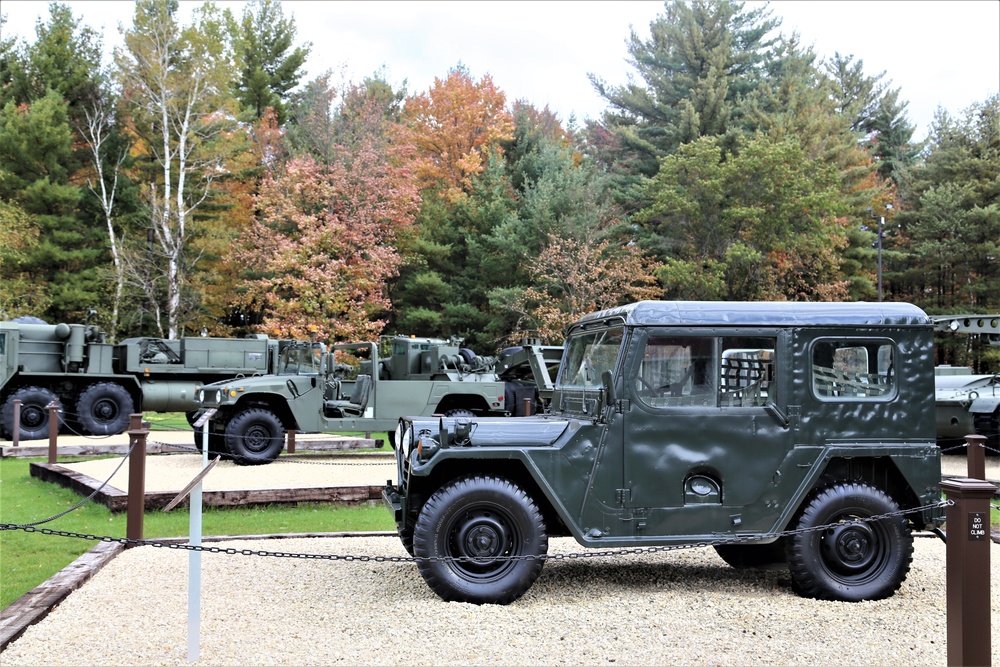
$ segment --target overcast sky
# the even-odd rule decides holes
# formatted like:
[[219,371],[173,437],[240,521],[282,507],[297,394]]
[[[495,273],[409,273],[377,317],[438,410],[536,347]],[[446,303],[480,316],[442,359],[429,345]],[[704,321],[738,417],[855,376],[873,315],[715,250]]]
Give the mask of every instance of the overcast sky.
[[[631,26],[642,36],[648,38],[650,21],[665,10],[663,1],[512,1],[420,2],[283,0],[284,12],[295,17],[300,42],[312,42],[307,79],[331,68],[356,81],[384,66],[389,81],[397,85],[406,80],[409,93],[426,90],[436,77],[445,78],[449,69],[462,62],[477,79],[488,72],[510,100],[522,98],[539,107],[547,105],[565,121],[574,113],[578,120],[597,117],[606,106],[586,79],[591,72],[611,83],[625,83],[629,70],[625,43]],[[916,139],[923,139],[939,105],[954,115],[1000,91],[1000,3],[996,0],[907,1],[779,0],[770,4],[786,35],[794,31],[823,58],[836,52],[862,59],[869,75],[885,71],[908,104],[909,119],[917,126]],[[120,44],[118,25],[130,26],[133,3],[128,1],[66,1],[76,16],[104,34],[106,45]],[[33,40],[36,19],[48,16],[48,1],[3,0],[0,11],[9,17],[3,33]],[[183,0],[181,17],[187,23],[191,9],[202,3]],[[243,2],[221,1],[220,5],[241,13]]]

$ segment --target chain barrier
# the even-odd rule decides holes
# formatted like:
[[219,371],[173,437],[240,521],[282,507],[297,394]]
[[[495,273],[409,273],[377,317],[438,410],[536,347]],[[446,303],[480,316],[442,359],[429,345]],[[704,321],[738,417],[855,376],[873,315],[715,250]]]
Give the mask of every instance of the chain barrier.
[[138,442],[134,442],[107,479],[89,495],[71,507],[58,514],[45,519],[26,524],[0,524],[0,531],[15,528],[25,528],[32,527],[53,521],[74,511],[93,499],[111,480],[121,467],[129,458]]
[[227,548],[157,540],[126,538],[35,528],[40,523],[19,525],[11,524],[0,524],[0,531],[15,530],[58,536],[129,545],[234,555],[356,562],[377,562],[406,563],[429,562],[436,563],[459,562],[471,562],[475,563],[528,561],[532,560],[555,561],[649,554],[733,544],[745,544],[825,530],[846,525],[863,524],[954,505],[953,500],[944,500],[933,504],[861,518],[856,518],[849,521],[751,536],[740,536],[686,544],[628,548],[554,554],[499,556],[486,558],[465,556],[439,556],[433,557],[336,554],[318,554]]

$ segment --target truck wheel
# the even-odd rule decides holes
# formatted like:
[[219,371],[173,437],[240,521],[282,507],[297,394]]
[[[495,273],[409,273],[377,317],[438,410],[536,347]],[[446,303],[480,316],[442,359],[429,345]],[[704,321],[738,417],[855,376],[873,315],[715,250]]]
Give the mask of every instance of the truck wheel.
[[49,427],[49,411],[46,407],[53,401],[62,408],[61,403],[55,393],[45,388],[32,386],[19,389],[7,399],[2,408],[2,416],[4,431],[12,436],[14,432],[14,400],[21,400],[20,421],[20,440],[34,440],[47,438]]
[[470,410],[466,409],[453,409],[445,412],[443,416],[450,418],[463,417],[467,417],[472,418],[476,416],[475,413]]
[[413,553],[418,559],[418,569],[430,587],[445,601],[506,604],[519,598],[532,584],[539,575],[544,563],[542,557],[547,551],[548,541],[544,521],[538,508],[530,496],[514,483],[500,477],[477,475],[458,479],[442,487],[429,498],[421,509],[413,532]]
[[246,410],[238,414],[227,423],[225,429],[225,447],[235,463],[239,465],[256,465],[269,463],[276,459],[283,448],[285,432],[280,420],[268,409],[257,408]]
[[828,528],[799,533],[788,537],[787,556],[795,591],[806,597],[843,601],[879,600],[890,596],[901,586],[909,570],[913,551],[912,536],[907,518],[900,516],[865,522],[856,520],[899,511],[897,503],[880,490],[863,483],[834,484],[820,490],[806,503],[796,526],[799,530],[824,526]]
[[93,435],[112,435],[122,433],[128,429],[130,416],[134,409],[132,397],[124,387],[114,383],[103,382],[90,385],[79,396],[76,403],[77,419],[85,433]]
[[715,550],[722,560],[735,569],[787,569],[784,538],[769,544],[724,544],[714,546]]

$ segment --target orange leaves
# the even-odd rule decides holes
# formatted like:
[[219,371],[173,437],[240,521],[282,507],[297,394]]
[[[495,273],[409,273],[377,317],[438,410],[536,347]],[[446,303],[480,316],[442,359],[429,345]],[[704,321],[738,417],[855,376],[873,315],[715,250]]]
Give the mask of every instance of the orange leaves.
[[265,179],[256,202],[261,214],[249,234],[247,246],[237,252],[247,269],[243,286],[245,304],[261,307],[265,314],[263,326],[292,336],[301,335],[308,326],[315,326],[320,339],[349,340],[375,338],[385,324],[377,317],[389,310],[386,282],[398,273],[399,256],[396,247],[396,233],[413,222],[419,199],[407,170],[390,165],[382,152],[368,145],[343,155],[345,159],[327,167],[309,158],[291,159],[281,177]]
[[571,239],[548,235],[548,246],[531,264],[532,286],[523,291],[517,310],[528,315],[533,327],[522,326],[512,334],[511,340],[515,341],[528,334],[549,342],[561,341],[564,328],[586,313],[616,306],[631,301],[658,298],[661,293],[654,277],[657,265],[646,257],[636,245],[630,244],[614,249],[607,240],[598,242],[591,238]]
[[505,109],[505,94],[496,87],[488,73],[477,84],[464,68],[456,68],[443,80],[436,78],[433,86],[425,93],[409,98],[404,109],[403,120],[398,132],[399,143],[411,146],[414,172],[421,189],[438,186],[447,198],[454,201],[471,187],[471,177],[481,171],[486,153],[496,142],[513,138],[514,127],[512,117]]

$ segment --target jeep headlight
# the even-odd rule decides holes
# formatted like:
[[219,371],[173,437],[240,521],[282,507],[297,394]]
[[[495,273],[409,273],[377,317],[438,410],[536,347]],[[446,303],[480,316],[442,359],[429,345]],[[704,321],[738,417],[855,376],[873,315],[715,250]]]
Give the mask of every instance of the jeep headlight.
[[402,453],[404,458],[408,460],[409,458],[412,445],[412,429],[407,427],[403,422],[400,422],[396,430],[396,439],[397,445]]

